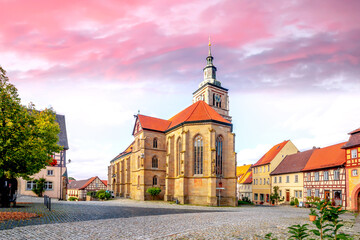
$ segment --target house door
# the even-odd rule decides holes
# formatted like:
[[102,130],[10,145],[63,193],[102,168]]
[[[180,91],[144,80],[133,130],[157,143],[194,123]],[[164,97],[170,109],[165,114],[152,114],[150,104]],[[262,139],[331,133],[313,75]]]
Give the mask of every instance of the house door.
[[286,190],[286,202],[289,202],[290,200],[290,191],[288,190]]
[[324,192],[324,196],[325,200],[329,201],[330,199],[330,191],[329,190],[325,190]]
[[357,198],[357,212],[359,212],[360,214],[360,193],[359,191]]

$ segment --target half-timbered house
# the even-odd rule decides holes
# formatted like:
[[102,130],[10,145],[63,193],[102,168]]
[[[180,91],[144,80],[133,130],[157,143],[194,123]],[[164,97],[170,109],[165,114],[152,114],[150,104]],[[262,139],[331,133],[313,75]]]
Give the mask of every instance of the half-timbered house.
[[346,207],[346,186],[345,163],[345,150],[341,148],[345,143],[337,144],[322,148],[315,149],[307,163],[302,171],[303,172],[304,186],[304,202],[307,196],[312,196],[330,200],[336,205],[341,205]]
[[346,152],[346,179],[347,179],[346,183],[347,201],[349,210],[360,211],[360,128],[349,133],[350,135],[349,141],[342,147]]
[[87,191],[88,192],[92,192],[102,190],[106,190],[107,188],[107,181],[103,180],[100,180],[98,176],[84,180],[72,181],[68,184],[67,193],[67,198],[74,197],[76,197],[79,201],[86,200]]

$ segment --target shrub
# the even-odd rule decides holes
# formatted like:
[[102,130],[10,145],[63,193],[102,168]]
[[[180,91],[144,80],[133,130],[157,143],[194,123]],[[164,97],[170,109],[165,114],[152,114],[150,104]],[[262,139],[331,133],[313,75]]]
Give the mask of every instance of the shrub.
[[96,191],[89,191],[88,193],[87,191],[87,196],[96,197]]
[[146,192],[150,194],[152,197],[152,199],[155,199],[153,198],[160,194],[161,190],[159,187],[151,187],[147,189]]
[[298,198],[295,198],[294,200],[294,204],[297,206],[299,206],[299,202]]
[[42,197],[44,192],[45,192],[45,179],[43,178],[39,178],[38,180],[34,180],[35,184],[36,183],[34,188],[32,190],[38,197]]
[[71,201],[75,201],[79,199],[76,197],[69,197],[68,200]]
[[291,206],[294,206],[295,204],[294,200],[291,200],[290,203]]
[[95,197],[102,200],[106,200],[110,199],[111,196],[112,195],[104,190],[100,190],[96,192]]

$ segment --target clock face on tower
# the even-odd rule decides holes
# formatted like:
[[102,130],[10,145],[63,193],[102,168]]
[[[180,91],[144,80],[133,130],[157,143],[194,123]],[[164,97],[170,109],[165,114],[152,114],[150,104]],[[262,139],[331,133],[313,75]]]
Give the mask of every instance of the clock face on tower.
[[204,77],[207,78],[211,78],[212,73],[211,75],[211,70],[212,69],[208,68],[206,69],[205,69],[204,73]]

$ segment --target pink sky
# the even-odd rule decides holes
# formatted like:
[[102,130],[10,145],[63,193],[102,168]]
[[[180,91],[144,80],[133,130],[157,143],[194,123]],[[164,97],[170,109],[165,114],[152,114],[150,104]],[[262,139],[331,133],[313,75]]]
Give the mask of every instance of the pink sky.
[[[69,154],[74,163],[70,173],[81,178],[98,175],[105,179],[107,163],[118,153],[122,151],[131,142],[132,115],[141,109],[141,113],[167,119],[191,103],[191,94],[202,80],[202,69],[205,64],[208,36],[212,37],[214,62],[218,69],[218,78],[226,88],[230,89],[230,112],[233,116],[240,164],[253,162],[271,146],[285,139],[297,140],[299,149],[346,140],[348,131],[359,127],[360,113],[351,111],[351,105],[359,103],[360,77],[360,1],[170,1],[46,1],[20,1],[0,0],[0,64],[8,73],[10,79],[18,88],[24,104],[33,101],[40,109],[52,105],[58,113],[66,114],[70,148]],[[96,162],[93,167],[82,171],[75,168],[85,163]]]

